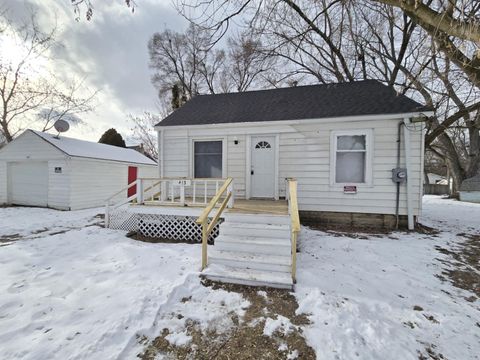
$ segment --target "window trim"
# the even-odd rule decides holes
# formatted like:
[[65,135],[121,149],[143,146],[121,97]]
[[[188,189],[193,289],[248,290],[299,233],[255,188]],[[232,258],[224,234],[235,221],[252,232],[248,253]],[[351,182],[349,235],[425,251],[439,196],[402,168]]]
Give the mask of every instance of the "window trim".
[[[333,186],[341,187],[348,185],[372,186],[373,174],[372,164],[373,160],[373,129],[356,129],[354,130],[345,130],[331,131],[330,142],[330,185]],[[354,136],[356,135],[365,136],[365,182],[337,183],[336,181],[337,147],[337,141],[339,136]]]
[[[221,178],[226,178],[226,173],[227,161],[226,163],[227,155],[227,143],[224,137],[217,137],[213,138],[191,138],[190,145],[190,178],[195,179],[195,142],[201,142],[222,141],[222,174]],[[210,179],[216,179],[215,177]]]

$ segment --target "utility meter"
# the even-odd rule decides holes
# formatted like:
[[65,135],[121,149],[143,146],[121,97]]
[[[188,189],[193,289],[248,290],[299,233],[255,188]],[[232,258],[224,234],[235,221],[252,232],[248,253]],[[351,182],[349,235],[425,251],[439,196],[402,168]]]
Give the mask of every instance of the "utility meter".
[[392,181],[396,183],[404,183],[407,179],[407,170],[404,168],[394,168],[396,169],[392,169]]

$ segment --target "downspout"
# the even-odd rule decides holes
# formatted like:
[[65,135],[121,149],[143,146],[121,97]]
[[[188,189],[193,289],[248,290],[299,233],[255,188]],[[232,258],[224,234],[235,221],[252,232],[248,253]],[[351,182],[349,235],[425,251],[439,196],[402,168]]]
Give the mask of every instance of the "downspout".
[[159,174],[162,179],[164,176],[164,134],[163,130],[158,130],[158,134],[159,160]]
[[[401,130],[403,125],[404,125],[403,121],[402,121],[398,123],[397,138],[397,158],[396,169],[400,168],[401,150]],[[395,212],[396,220],[396,228],[398,231],[399,225],[399,213],[400,191],[400,186],[401,186],[400,182],[396,182],[396,208]]]
[[[414,220],[412,204],[413,205],[412,199],[411,164],[411,151],[410,132],[408,128],[409,127],[405,127],[404,132],[404,138],[405,160],[407,175],[406,187],[407,193],[407,206],[408,228],[410,230],[414,230]],[[404,124],[406,125],[412,122],[408,118],[404,118]]]
[[[162,180],[165,176],[164,171],[165,171],[164,160],[165,156],[164,155],[164,148],[165,150],[164,141],[164,131],[165,130],[161,129],[158,132],[158,136],[159,158],[159,171],[160,177]],[[166,197],[166,192],[167,190],[166,183],[162,181],[160,185],[160,199],[161,201],[165,201]]]

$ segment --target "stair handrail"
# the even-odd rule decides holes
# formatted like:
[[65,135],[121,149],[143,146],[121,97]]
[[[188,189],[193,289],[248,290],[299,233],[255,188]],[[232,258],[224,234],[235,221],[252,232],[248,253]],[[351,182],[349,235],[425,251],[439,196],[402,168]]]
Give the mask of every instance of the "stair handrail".
[[[111,200],[113,199],[120,194],[125,192],[133,186],[137,186],[136,185],[138,181],[137,179],[130,183],[125,187],[115,193],[105,200],[105,227],[109,228],[111,204]],[[113,209],[117,208],[123,205],[132,201],[137,198],[137,194],[135,194],[122,200],[113,205]]]
[[288,185],[288,193],[287,197],[288,203],[288,208],[291,221],[291,254],[292,258],[291,265],[291,272],[293,283],[296,283],[296,264],[297,242],[298,234],[300,231],[300,223],[298,207],[297,190],[297,180],[293,178],[287,179]]
[[[207,244],[209,235],[213,229],[216,225],[221,216],[223,211],[227,206],[232,207],[233,203],[229,201],[231,200],[233,195],[233,178],[228,177],[222,186],[211,200],[206,208],[203,210],[201,215],[197,218],[196,223],[202,226],[202,265],[201,270],[204,270],[207,265],[208,260],[207,249]],[[221,204],[215,215],[209,223],[209,216],[211,212],[215,207],[222,196],[227,191],[225,198]]]

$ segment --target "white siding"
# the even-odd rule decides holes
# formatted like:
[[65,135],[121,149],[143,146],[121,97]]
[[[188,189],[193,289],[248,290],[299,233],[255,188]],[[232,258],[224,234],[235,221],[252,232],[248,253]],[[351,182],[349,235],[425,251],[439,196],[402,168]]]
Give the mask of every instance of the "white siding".
[[[335,121],[309,120],[292,125],[285,124],[261,124],[220,126],[180,128],[164,128],[164,177],[191,176],[191,155],[190,144],[193,139],[225,137],[227,144],[226,162],[227,176],[233,176],[237,195],[244,198],[246,189],[246,166],[248,150],[246,146],[248,136],[258,134],[279,134],[279,196],[285,196],[285,177],[295,177],[298,181],[299,206],[301,210],[395,214],[396,185],[391,181],[391,170],[396,167],[397,147],[397,134],[398,124],[402,119],[391,120],[349,121],[337,118]],[[358,185],[358,194],[344,194],[342,186],[330,184],[330,146],[331,132],[337,130],[353,130],[355,129],[371,129],[373,137],[372,185]],[[412,184],[414,204],[414,213],[419,214],[421,205],[422,187],[423,134],[419,125],[411,133],[412,170],[408,177]],[[401,185],[400,214],[406,214],[406,185]],[[402,135],[401,166],[405,166]],[[238,145],[233,144],[236,137]]]
[[137,178],[157,178],[159,177],[159,173],[158,166],[154,165],[155,166],[141,165],[137,165],[133,164],[130,166],[137,166],[138,168]]
[[[104,206],[106,201],[110,196],[128,186],[128,168],[129,164],[109,161],[74,158],[71,162],[70,198],[71,210]],[[130,165],[139,167],[137,177],[158,177],[158,170],[156,165],[148,166],[134,164]],[[125,189],[125,198],[127,193]]]
[[10,161],[29,160],[44,160],[46,161],[54,159],[65,159],[65,154],[35,134],[29,131],[26,131],[15,139],[15,140],[0,150],[0,160]]
[[0,205],[2,204],[6,204],[7,200],[7,165],[6,161],[1,161],[0,159]]
[[[50,160],[48,164],[49,184],[48,182],[48,207],[63,210],[70,210],[70,198],[71,160]],[[60,168],[60,172],[55,172],[55,168]]]

